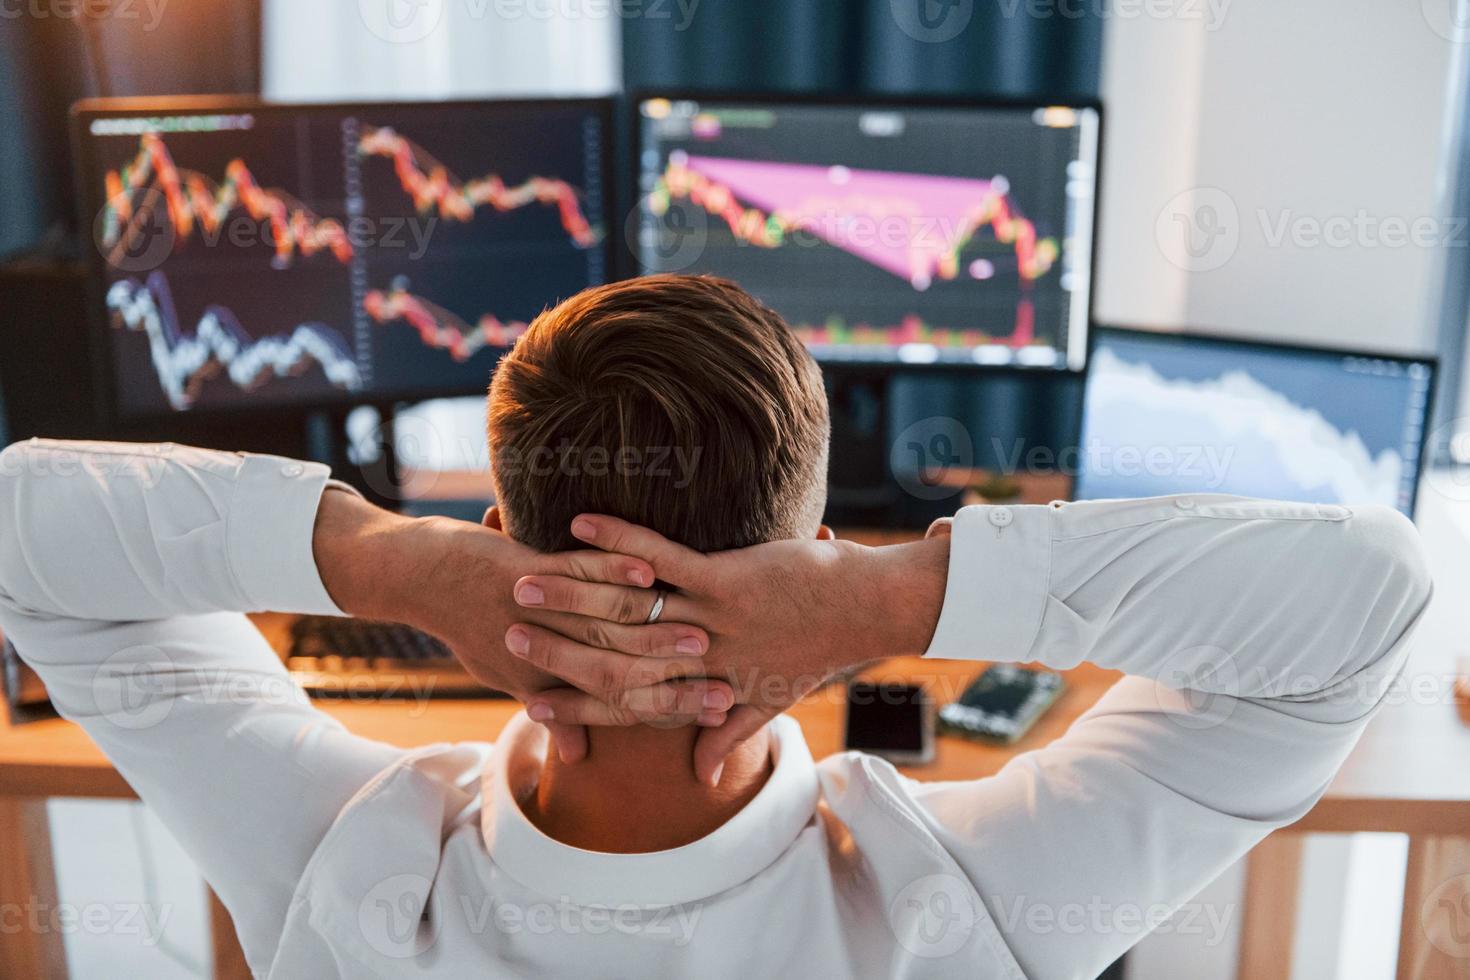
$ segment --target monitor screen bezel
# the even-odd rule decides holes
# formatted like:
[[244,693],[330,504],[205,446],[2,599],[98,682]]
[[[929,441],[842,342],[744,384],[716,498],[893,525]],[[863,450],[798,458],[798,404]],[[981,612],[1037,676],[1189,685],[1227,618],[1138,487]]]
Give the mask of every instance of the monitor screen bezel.
[[485,396],[493,370],[480,386],[455,385],[407,387],[389,392],[348,392],[284,401],[264,401],[258,405],[204,405],[183,410],[133,411],[122,408],[106,303],[108,270],[105,258],[93,238],[94,221],[105,203],[105,193],[97,180],[90,126],[94,120],[152,113],[167,115],[220,112],[225,113],[360,112],[464,109],[518,111],[542,109],[580,109],[598,114],[605,132],[600,157],[604,235],[601,246],[608,282],[619,279],[621,225],[618,220],[616,173],[617,104],[613,97],[474,99],[391,101],[276,101],[247,96],[202,96],[90,99],[73,104],[70,114],[76,193],[87,268],[87,329],[99,418],[109,425],[134,424],[145,425],[181,419],[249,415],[269,418],[292,417],[322,411],[344,411],[361,406],[389,409],[397,405],[443,398]]
[[[1417,500],[1427,462],[1430,426],[1432,420],[1436,390],[1440,380],[1440,360],[1435,354],[1413,355],[1369,349],[1285,342],[1206,330],[1176,330],[1096,323],[1090,333],[1088,361],[1090,369],[1097,345],[1109,335],[1162,341],[1186,347],[1193,343],[1205,343],[1268,354],[1307,355],[1326,357],[1350,357],[1388,361],[1404,365],[1419,364],[1429,367],[1430,377],[1420,429],[1424,433],[1413,478],[1413,487],[1408,514],[1412,518],[1417,510]],[[1079,449],[1087,443],[1087,405],[1092,382],[1089,368],[1082,394],[1078,430]],[[1081,501],[1086,469],[1080,462],[1086,458],[1079,450],[1079,467],[1073,479],[1073,499]]]
[[[920,110],[935,109],[983,111],[1036,109],[1057,106],[1095,111],[1097,118],[1095,182],[1091,220],[1089,284],[1083,363],[1079,366],[1047,367],[1014,364],[995,365],[963,363],[913,363],[897,361],[868,361],[814,356],[824,372],[863,377],[884,377],[896,374],[985,375],[1036,376],[1041,378],[1085,375],[1091,354],[1091,338],[1096,326],[1098,248],[1106,132],[1106,116],[1102,101],[1094,95],[1063,94],[1023,97],[971,97],[924,93],[905,94],[785,93],[712,89],[647,87],[630,91],[627,96],[627,186],[631,193],[622,205],[630,221],[641,205],[643,130],[642,103],[652,100],[741,103],[762,106],[790,106],[850,109],[865,107]],[[622,278],[636,278],[644,275],[632,237],[626,235],[621,257]]]

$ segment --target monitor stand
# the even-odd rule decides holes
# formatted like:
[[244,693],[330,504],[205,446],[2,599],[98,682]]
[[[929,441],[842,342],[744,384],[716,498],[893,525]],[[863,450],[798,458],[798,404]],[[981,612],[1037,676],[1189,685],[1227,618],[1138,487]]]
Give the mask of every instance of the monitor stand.
[[349,417],[355,409],[312,412],[304,421],[308,457],[331,466],[333,476],[357,490],[370,502],[390,510],[402,511],[406,502],[394,435],[396,415],[394,406],[367,406],[377,414],[377,420],[366,434],[349,433]]
[[826,523],[833,526],[854,527],[882,527],[892,523],[901,492],[889,474],[888,409],[892,374],[882,370],[844,369],[824,372],[831,414],[832,434],[829,466]]

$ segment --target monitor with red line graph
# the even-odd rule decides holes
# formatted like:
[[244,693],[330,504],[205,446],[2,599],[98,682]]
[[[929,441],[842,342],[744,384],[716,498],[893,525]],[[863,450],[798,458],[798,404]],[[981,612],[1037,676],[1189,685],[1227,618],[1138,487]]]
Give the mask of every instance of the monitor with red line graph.
[[708,272],[735,279],[784,315],[824,363],[936,364],[1077,371],[1086,366],[1100,130],[1099,108],[1088,104],[978,104],[745,97],[642,95],[637,99],[640,219],[634,244],[640,272]]
[[370,403],[484,392],[497,360],[543,308],[610,277],[609,217],[610,100],[309,105],[190,99],[83,102],[74,113],[79,176],[96,254],[98,315],[113,410],[120,417]]

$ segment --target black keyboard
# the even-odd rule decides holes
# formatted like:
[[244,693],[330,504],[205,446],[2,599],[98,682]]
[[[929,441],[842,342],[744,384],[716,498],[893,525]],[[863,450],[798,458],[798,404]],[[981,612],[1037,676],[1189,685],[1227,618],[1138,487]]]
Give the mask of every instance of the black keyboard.
[[306,692],[319,697],[369,697],[413,699],[427,697],[473,698],[505,698],[504,694],[487,688],[472,678],[443,643],[428,634],[403,624],[319,616],[303,616],[292,625],[290,648],[285,661],[288,670]]

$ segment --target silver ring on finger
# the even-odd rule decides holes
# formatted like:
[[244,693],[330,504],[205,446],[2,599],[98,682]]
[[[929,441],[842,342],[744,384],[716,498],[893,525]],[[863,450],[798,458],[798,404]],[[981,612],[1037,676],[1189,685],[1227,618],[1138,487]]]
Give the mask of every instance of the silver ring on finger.
[[667,592],[660,590],[654,604],[644,624],[649,625],[656,623],[659,619],[664,609]]

